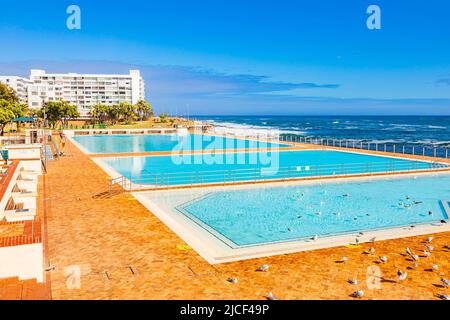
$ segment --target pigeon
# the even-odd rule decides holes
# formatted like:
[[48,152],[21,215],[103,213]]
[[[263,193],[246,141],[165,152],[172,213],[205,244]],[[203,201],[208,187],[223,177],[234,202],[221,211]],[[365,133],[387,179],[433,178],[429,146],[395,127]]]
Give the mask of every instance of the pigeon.
[[413,255],[412,252],[408,246],[406,249],[406,254],[410,255],[411,257]]
[[227,281],[234,284],[238,283],[238,282],[237,278],[228,278]]
[[352,285],[357,285],[358,283],[357,279],[349,279],[347,282]]
[[266,298],[269,300],[278,300],[278,298],[273,295],[272,292],[269,292]]
[[450,280],[449,280],[442,278],[441,277],[441,282],[445,287],[449,287],[450,285]]
[[387,257],[385,256],[380,256],[379,258],[382,263],[386,263],[387,261]]
[[399,268],[398,273],[398,281],[404,281],[407,277],[407,273],[405,272],[404,274]]
[[265,264],[263,265],[262,265],[256,270],[260,271],[265,272],[269,270],[269,265]]
[[364,292],[363,290],[359,290],[354,292],[351,294],[351,297],[358,298],[360,298],[364,296]]

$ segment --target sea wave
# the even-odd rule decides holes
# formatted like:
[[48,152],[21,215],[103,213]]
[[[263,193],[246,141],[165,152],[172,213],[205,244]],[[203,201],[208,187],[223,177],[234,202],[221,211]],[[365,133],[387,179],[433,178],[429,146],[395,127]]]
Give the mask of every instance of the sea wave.
[[277,137],[283,134],[289,134],[303,136],[307,134],[306,132],[298,128],[286,129],[278,129],[277,127],[267,126],[263,126],[244,124],[238,124],[230,122],[220,122],[213,120],[207,120],[207,122],[213,125],[213,132],[219,134],[224,134],[240,136],[245,136],[256,137],[260,136],[267,137]]

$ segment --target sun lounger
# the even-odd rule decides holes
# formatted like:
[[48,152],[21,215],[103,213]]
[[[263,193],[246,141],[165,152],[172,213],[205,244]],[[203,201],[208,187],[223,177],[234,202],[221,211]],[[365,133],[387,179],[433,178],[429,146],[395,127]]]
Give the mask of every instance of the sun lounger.
[[11,222],[31,220],[35,219],[36,213],[36,197],[11,197],[4,211],[4,216],[7,222]]

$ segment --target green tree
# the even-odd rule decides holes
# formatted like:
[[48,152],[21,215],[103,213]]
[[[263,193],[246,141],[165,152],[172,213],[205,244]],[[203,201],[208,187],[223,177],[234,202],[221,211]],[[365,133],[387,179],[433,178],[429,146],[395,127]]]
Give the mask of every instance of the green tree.
[[51,127],[55,128],[58,123],[60,123],[65,127],[69,119],[78,117],[79,115],[78,111],[76,106],[71,105],[66,101],[51,101],[46,103],[37,114],[40,118],[44,118],[44,112],[45,110],[45,115],[48,122]]
[[0,135],[3,136],[4,134],[4,130],[7,124],[8,124],[14,119],[18,117],[22,117],[24,114],[26,107],[26,106],[17,102],[12,102],[5,99],[0,99]]
[[166,122],[168,117],[170,116],[166,113],[163,113],[159,115],[159,117],[161,121],[162,122]]
[[144,100],[139,100],[135,106],[135,111],[140,121],[145,120],[154,115],[154,113],[150,104]]
[[108,120],[109,110],[109,106],[99,104],[93,106],[90,112],[91,116],[94,120],[103,124]]
[[119,120],[128,121],[126,122],[134,120],[135,116],[136,115],[134,106],[130,104],[127,102],[121,102],[119,105]]
[[14,89],[13,89],[7,85],[2,83],[0,83],[0,100],[5,100],[12,103],[18,103],[19,101],[19,99]]
[[67,128],[68,122],[70,119],[74,119],[79,117],[80,115],[76,106],[74,105],[69,104],[68,102],[63,100],[64,101],[60,101],[60,112],[63,128]]

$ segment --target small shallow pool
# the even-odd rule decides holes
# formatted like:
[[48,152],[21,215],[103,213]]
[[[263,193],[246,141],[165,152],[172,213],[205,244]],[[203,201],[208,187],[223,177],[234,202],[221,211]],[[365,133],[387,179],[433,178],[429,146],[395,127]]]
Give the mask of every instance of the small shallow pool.
[[310,238],[316,235],[320,238],[352,233],[364,232],[405,226],[409,227],[448,220],[448,213],[444,207],[442,199],[450,199],[450,175],[410,177],[355,181],[351,182],[262,187],[260,186],[243,189],[216,191],[191,190],[191,191],[145,194],[145,198],[167,211],[183,215],[231,248],[235,248]]

